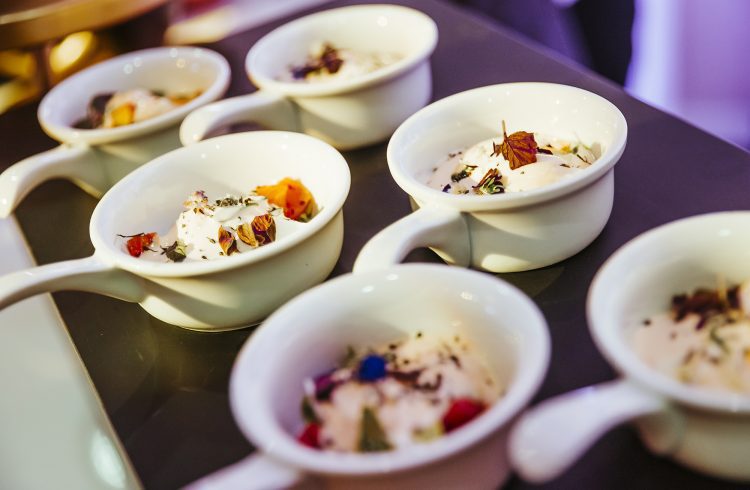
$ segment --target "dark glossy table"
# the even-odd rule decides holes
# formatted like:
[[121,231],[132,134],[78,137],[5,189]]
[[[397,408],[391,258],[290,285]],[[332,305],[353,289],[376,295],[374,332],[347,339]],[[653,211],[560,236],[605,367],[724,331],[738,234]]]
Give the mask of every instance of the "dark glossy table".
[[[559,264],[536,271],[500,275],[528,293],[542,309],[550,325],[554,350],[548,375],[534,402],[586,385],[612,379],[615,374],[594,347],[587,330],[584,311],[586,293],[594,272],[615,249],[644,230],[681,217],[714,211],[750,208],[750,154],[630,97],[621,88],[527,44],[493,24],[439,0],[394,1],[420,9],[436,19],[441,37],[433,57],[434,100],[477,86],[514,81],[547,81],[575,85],[603,95],[623,110],[629,125],[628,147],[616,168],[616,191],[612,217],[601,235],[583,252]],[[251,330],[212,334],[190,332],[152,319],[136,305],[86,293],[64,292],[53,295],[113,424],[146,488],[175,488],[239,459],[253,450],[235,426],[228,406],[227,383],[233,360]],[[647,453],[629,426],[609,432],[567,473],[547,486],[551,488],[735,488],[730,484],[705,477]],[[88,220],[96,202],[68,182],[48,182],[31,194],[16,213],[39,264],[85,256],[93,251],[88,236]],[[343,251],[333,275],[349,272],[359,249],[375,232],[409,212],[408,199],[390,178],[386,162],[386,144],[344,154],[352,169],[352,189],[345,206],[346,232]],[[39,128],[33,105],[0,116],[0,168],[55,145]],[[245,51],[258,39],[284,20],[236,35],[210,47],[227,56],[234,70],[230,96],[253,90],[243,72]],[[439,261],[430,251],[417,251],[408,260]],[[506,488],[527,488],[531,486],[514,477]],[[336,1],[331,7],[364,2]]]

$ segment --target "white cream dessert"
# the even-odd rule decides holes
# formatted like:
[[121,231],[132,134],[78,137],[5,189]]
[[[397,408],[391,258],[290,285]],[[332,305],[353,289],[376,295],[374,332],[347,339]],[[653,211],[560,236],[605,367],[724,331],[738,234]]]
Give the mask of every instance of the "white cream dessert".
[[458,335],[452,338],[432,338],[417,332],[416,336],[375,349],[349,353],[342,366],[331,372],[306,381],[303,413],[308,423],[298,440],[306,445],[327,450],[350,452],[366,452],[393,449],[431,440],[459,427],[477,416],[500,397],[503,391],[472,347]]
[[153,232],[120,237],[127,239],[124,249],[132,256],[151,260],[180,262],[185,261],[213,260],[236,253],[243,253],[271,243],[278,237],[286,237],[305,226],[304,222],[310,219],[315,212],[316,204],[308,189],[298,180],[286,178],[273,185],[257,187],[254,192],[246,196],[227,195],[221,199],[212,200],[202,191],[196,191],[183,203],[185,210],[179,214],[175,224],[164,235]]
[[716,290],[699,289],[691,294],[681,294],[673,297],[670,311],[657,314],[645,320],[634,329],[632,340],[635,351],[644,362],[655,369],[684,383],[710,389],[738,392],[750,394],[750,280],[727,290],[723,287]]
[[[496,194],[508,192],[519,192],[540,188],[569,177],[590,167],[601,155],[600,144],[594,144],[589,147],[580,142],[571,142],[553,138],[546,135],[533,134],[533,140],[536,147],[533,151],[533,161],[524,163],[516,168],[505,157],[500,148],[504,137],[485,140],[465,149],[450,153],[445,160],[435,167],[427,182],[427,186],[452,194]],[[520,133],[513,133],[511,138]],[[531,137],[531,133],[523,133]]]
[[101,94],[92,98],[87,109],[87,117],[74,125],[83,129],[112,128],[131,124],[150,119],[168,112],[200,95],[200,92],[177,95],[165,95],[159,92],[139,88],[120,91],[109,94]]
[[365,52],[344,48],[337,48],[328,43],[321,42],[312,46],[305,64],[290,68],[288,72],[280,77],[281,81],[293,82],[320,83],[332,80],[344,80],[353,79],[372,72],[400,60],[402,56],[395,53]]

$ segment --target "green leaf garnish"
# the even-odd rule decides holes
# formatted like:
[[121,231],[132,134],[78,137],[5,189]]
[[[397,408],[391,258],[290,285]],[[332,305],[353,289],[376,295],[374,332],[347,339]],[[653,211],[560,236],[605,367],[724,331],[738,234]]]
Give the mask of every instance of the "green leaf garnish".
[[166,257],[170,260],[174,262],[182,262],[186,257],[186,246],[182,241],[176,240],[173,244],[167,247],[162,247],[162,254],[167,256]]
[[303,420],[307,423],[320,423],[320,422],[307,396],[302,398],[301,407],[301,412]]
[[419,429],[415,429],[413,433],[413,439],[418,442],[428,442],[438,438],[444,434],[444,430],[443,426],[440,421],[432,426]]
[[364,407],[362,414],[358,450],[361,452],[375,452],[389,450],[393,448],[388,441],[384,431],[374,411],[368,407]]

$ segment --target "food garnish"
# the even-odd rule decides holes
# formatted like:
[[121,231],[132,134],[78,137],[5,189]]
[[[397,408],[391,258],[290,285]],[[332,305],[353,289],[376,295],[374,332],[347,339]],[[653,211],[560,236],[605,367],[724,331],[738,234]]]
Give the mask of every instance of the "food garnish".
[[184,210],[178,217],[174,226],[163,237],[154,232],[120,237],[127,238],[126,249],[131,256],[140,257],[146,252],[156,252],[148,256],[153,259],[160,255],[172,262],[181,262],[185,260],[212,260],[222,256],[228,256],[270,244],[277,239],[277,220],[282,220],[282,230],[290,230],[299,225],[289,225],[289,221],[303,222],[309,220],[316,211],[315,200],[307,188],[298,180],[286,178],[276,184],[257,188],[258,192],[245,195],[229,195],[211,201],[203,190],[194,191],[183,203]]
[[304,382],[305,393],[301,405],[302,417],[306,424],[297,439],[303,444],[325,450],[357,452],[377,452],[429,441],[459,428],[478,416],[502,394],[480,359],[458,335],[447,338],[433,338],[420,331],[406,339],[390,343],[375,349],[347,349],[347,354],[337,368]]
[[303,79],[313,73],[318,73],[324,71],[330,74],[337,73],[344,62],[339,55],[338,49],[329,43],[324,43],[321,51],[318,56],[308,58],[305,64],[301,66],[291,68],[292,76],[296,79]]
[[229,256],[233,253],[237,252],[237,245],[234,237],[231,232],[226,229],[221,225],[218,230],[218,242],[225,256]]
[[536,156],[538,147],[533,134],[525,131],[518,131],[507,136],[505,121],[502,121],[503,136],[503,140],[501,144],[496,147],[493,141],[493,157],[501,154],[509,163],[511,169],[514,170],[523,166],[536,162],[537,160]]
[[285,217],[297,221],[306,222],[310,220],[316,211],[317,206],[311,193],[299,180],[290,178],[284,178],[276,184],[256,187],[255,192],[259,195],[266,197],[269,203],[281,207]]
[[113,128],[128,125],[160,115],[176,107],[185,104],[202,94],[200,90],[189,93],[182,93],[167,95],[162,91],[141,89],[136,88],[112,93],[105,93],[94,96],[89,102],[85,117],[74,124],[75,128],[84,129]]
[[134,235],[127,236],[125,235],[117,235],[123,238],[127,238],[126,247],[129,254],[134,257],[140,257],[145,250],[151,250],[147,247],[151,246],[157,234],[153,232],[148,233],[141,233]]
[[490,168],[477,185],[473,187],[477,194],[497,194],[504,193],[505,190],[502,181],[502,176],[497,168]]
[[174,262],[182,262],[186,257],[186,247],[184,243],[179,240],[175,240],[173,244],[167,247],[162,247],[162,253],[170,260]]

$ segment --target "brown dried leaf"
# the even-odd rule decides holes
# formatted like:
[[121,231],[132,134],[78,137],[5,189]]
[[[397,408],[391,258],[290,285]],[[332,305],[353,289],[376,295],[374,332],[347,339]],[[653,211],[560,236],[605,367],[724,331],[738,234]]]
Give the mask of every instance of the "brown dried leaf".
[[499,149],[503,156],[509,163],[511,169],[513,170],[537,161],[536,157],[538,146],[532,133],[521,131],[513,133],[509,136],[507,135],[504,120],[502,123],[504,141],[500,144]]
[[251,224],[254,235],[260,245],[265,245],[274,241],[276,237],[276,227],[274,219],[270,214],[265,214],[263,215],[254,217]]
[[226,256],[238,251],[236,242],[231,232],[227,230],[220,226],[218,232],[218,238],[219,244],[223,251]]
[[251,246],[255,248],[260,245],[253,232],[252,226],[247,223],[242,223],[237,229],[237,234],[239,239],[246,244]]

